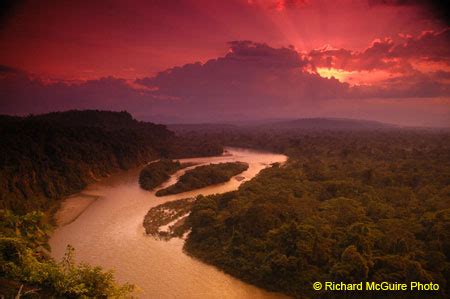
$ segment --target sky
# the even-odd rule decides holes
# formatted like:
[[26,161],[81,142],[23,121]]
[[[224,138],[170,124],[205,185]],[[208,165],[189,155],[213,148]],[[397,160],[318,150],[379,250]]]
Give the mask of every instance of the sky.
[[127,1],[111,0],[88,1],[24,0],[4,7],[0,20],[0,114],[23,115],[77,109],[127,110],[140,120],[168,123],[204,122],[225,122],[279,118],[338,117],[375,120],[403,125],[424,126],[450,126],[450,26],[444,1],[408,0],[180,0]]

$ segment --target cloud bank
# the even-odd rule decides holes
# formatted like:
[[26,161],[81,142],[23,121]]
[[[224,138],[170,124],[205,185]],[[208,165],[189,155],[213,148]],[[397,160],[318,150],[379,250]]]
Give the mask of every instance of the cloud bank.
[[[336,49],[328,46],[305,53],[290,47],[275,48],[263,43],[248,41],[234,41],[229,43],[229,50],[226,55],[200,63],[194,63],[168,69],[153,76],[140,78],[133,81],[110,77],[78,82],[46,81],[21,71],[4,66],[0,68],[0,113],[16,114],[39,113],[57,110],[94,108],[112,110],[127,110],[142,119],[166,122],[210,122],[268,118],[326,116],[368,118],[406,124],[450,125],[450,83],[448,39],[449,29],[438,32],[424,32],[418,36],[403,36],[397,39],[387,38],[376,40],[363,51],[354,51],[347,49]],[[382,71],[389,75],[372,84],[350,84],[336,79],[320,77],[319,67],[358,73]],[[424,116],[410,120],[419,106]]]

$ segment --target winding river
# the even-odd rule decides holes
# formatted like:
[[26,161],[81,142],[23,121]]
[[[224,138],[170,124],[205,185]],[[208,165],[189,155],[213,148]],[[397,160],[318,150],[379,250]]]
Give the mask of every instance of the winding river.
[[[224,155],[216,157],[205,157],[179,160],[183,162],[192,162],[202,164],[238,161],[249,163],[249,169],[241,174],[246,179],[239,181],[235,178],[225,183],[170,196],[156,197],[153,192],[145,191],[139,188],[138,181],[139,168],[118,174],[91,185],[81,192],[65,200],[57,215],[60,225],[52,235],[50,242],[53,257],[59,259],[63,256],[66,246],[70,244],[75,247],[77,261],[101,266],[107,269],[113,269],[119,282],[129,282],[137,285],[140,290],[136,295],[142,298],[284,298],[281,294],[271,293],[245,283],[191,257],[182,252],[183,240],[175,238],[167,242],[157,240],[145,235],[142,223],[145,215],[150,208],[168,201],[195,196],[201,194],[208,195],[236,190],[240,184],[254,177],[264,168],[275,162],[284,162],[287,156],[236,148],[228,148]],[[187,170],[185,169],[176,173],[159,188],[172,184]]]

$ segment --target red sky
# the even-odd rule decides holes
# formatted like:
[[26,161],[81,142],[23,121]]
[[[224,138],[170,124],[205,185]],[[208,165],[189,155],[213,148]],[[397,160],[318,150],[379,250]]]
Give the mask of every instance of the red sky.
[[[412,125],[450,125],[450,33],[447,20],[433,7],[420,0],[322,0],[239,0],[217,1],[213,0],[97,1],[44,1],[22,1],[2,19],[0,30],[0,73],[0,95],[14,100],[0,100],[0,113],[23,114],[77,108],[126,109],[141,118],[169,122],[252,118],[329,116],[367,118]],[[190,113],[189,117],[178,112],[184,106]],[[201,62],[193,67],[185,64]],[[211,118],[202,118],[206,112]]]

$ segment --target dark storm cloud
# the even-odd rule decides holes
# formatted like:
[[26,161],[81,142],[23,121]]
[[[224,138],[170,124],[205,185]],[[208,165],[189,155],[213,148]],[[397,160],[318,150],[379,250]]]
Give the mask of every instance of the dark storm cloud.
[[[300,54],[291,48],[273,48],[267,45],[246,41],[231,42],[230,52],[223,57],[210,60],[204,64],[196,63],[170,69],[154,76],[138,80],[138,83],[157,90],[156,93],[179,99],[176,105],[182,111],[188,115],[202,114],[223,116],[238,111],[244,114],[252,114],[257,110],[262,115],[270,116],[274,112],[309,112],[331,99],[352,99],[383,98],[388,99],[437,97],[450,95],[448,83],[438,81],[435,77],[417,72],[404,74],[381,82],[374,86],[362,86],[352,87],[333,78],[327,79],[308,71],[310,66]],[[385,54],[394,48],[390,40],[375,42],[369,49],[359,54],[358,61],[349,62],[363,64],[359,69],[372,69],[385,58]],[[351,52],[341,51],[341,57],[352,56]]]
[[210,60],[203,64],[189,64],[162,72],[153,77],[146,78],[136,81],[140,84],[150,87],[157,87],[159,93],[182,99],[189,105],[188,109],[195,109],[202,108],[223,111],[238,109],[245,111],[263,107],[270,109],[274,106],[281,107],[288,105],[301,105],[315,101],[343,95],[349,86],[336,80],[323,78],[315,74],[308,73],[304,70],[308,63],[294,50],[290,48],[272,48],[267,45],[248,41],[235,41],[230,43],[230,52],[223,57]]
[[389,60],[389,54],[393,46],[393,43],[391,39],[387,39],[374,41],[370,47],[361,52],[354,51],[346,49],[336,49],[327,47],[320,49],[313,50],[308,54],[314,66],[340,69],[352,71],[356,70],[357,71],[381,69],[390,69],[397,63]]
[[356,86],[351,89],[349,94],[349,98],[361,99],[372,98],[397,99],[406,98],[425,98],[448,97],[450,94],[450,84],[441,81],[443,75],[448,75],[447,73],[443,74],[439,73],[440,74],[433,73],[429,75],[418,72],[416,74],[401,76],[385,80],[380,82],[375,86]]
[[230,61],[232,60],[241,61],[249,65],[252,64],[258,67],[266,68],[264,67],[287,68],[300,68],[305,66],[307,62],[301,59],[296,51],[291,48],[283,48],[275,49],[263,43],[255,43],[251,41],[233,41],[229,42],[230,48],[230,52],[224,58]]
[[425,31],[417,37],[405,36],[400,43],[396,43],[390,38],[385,38],[382,40],[376,40],[366,49],[360,52],[347,49],[335,49],[327,47],[310,51],[309,56],[312,63],[317,67],[335,68],[352,71],[360,71],[364,70],[368,71],[380,69],[388,70],[396,72],[403,72],[411,70],[410,62],[419,61],[429,61],[450,64],[450,28],[448,28],[437,32],[433,31]]
[[403,44],[396,45],[388,55],[397,58],[417,58],[439,62],[443,62],[450,63],[450,27],[438,32],[432,31],[425,31],[420,35],[416,37],[408,36]]
[[69,83],[61,81],[53,82],[47,82],[37,78],[33,77],[26,73],[15,70],[6,66],[0,66],[0,113],[15,114],[42,113],[52,111],[58,111],[70,109],[86,109],[90,108],[112,110],[122,110],[139,111],[139,109],[149,109],[151,103],[146,90],[138,90],[131,88],[125,80],[109,77],[75,83]]
[[[324,78],[313,72],[309,60],[292,48],[274,48],[265,44],[248,41],[232,41],[228,52],[225,56],[210,60],[205,63],[195,63],[169,69],[151,77],[142,78],[130,83],[126,80],[110,77],[73,83],[45,81],[31,76],[27,73],[14,71],[4,66],[0,68],[7,75],[0,76],[0,113],[21,114],[73,109],[88,109],[127,110],[139,117],[155,121],[155,115],[159,115],[158,120],[173,122],[181,121],[200,122],[217,121],[320,114],[321,107],[333,100],[339,99],[352,101],[373,98],[395,99],[402,98],[423,98],[449,96],[448,74],[444,71],[425,74],[418,72],[403,74],[381,82],[374,86],[360,86],[352,87],[333,78]],[[382,59],[383,53],[392,52],[395,48],[390,41],[378,41],[363,53],[358,54],[366,69],[372,68]],[[332,54],[343,60],[348,59],[347,63],[356,65],[351,52],[340,50]]]

